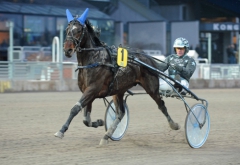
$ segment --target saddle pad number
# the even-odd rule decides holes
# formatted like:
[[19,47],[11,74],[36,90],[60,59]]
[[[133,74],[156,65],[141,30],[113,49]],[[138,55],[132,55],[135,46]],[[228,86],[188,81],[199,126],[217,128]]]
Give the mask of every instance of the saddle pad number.
[[127,65],[128,56],[128,52],[127,49],[122,48],[118,48],[117,59],[117,64],[122,67],[126,67]]

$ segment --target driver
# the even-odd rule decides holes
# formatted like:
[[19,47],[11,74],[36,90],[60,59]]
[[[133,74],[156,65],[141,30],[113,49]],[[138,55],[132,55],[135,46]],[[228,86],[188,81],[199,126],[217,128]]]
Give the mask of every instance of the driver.
[[[170,55],[166,57],[165,62],[160,64],[161,71],[165,71],[168,70],[168,72],[169,76],[178,81],[184,86],[187,88],[189,87],[189,81],[194,72],[196,68],[196,64],[195,60],[187,55],[187,54],[189,50],[189,44],[187,39],[180,37],[175,40],[173,46],[175,54]],[[173,90],[171,86],[162,79],[160,78],[159,84],[160,86],[159,88],[160,92],[172,92]]]

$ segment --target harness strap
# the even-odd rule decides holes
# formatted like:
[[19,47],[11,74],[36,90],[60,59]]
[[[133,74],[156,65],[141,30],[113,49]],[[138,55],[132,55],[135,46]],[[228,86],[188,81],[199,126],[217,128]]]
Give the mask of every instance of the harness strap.
[[84,66],[78,66],[76,70],[75,71],[75,72],[79,70],[77,69],[85,69],[94,68],[100,66],[102,66],[115,67],[111,64],[105,64],[101,62],[98,62]]
[[76,51],[80,52],[83,51],[97,51],[105,49],[103,47],[91,48],[84,48],[78,47],[77,46]]
[[110,47],[106,46],[105,47],[109,55],[110,59],[111,62],[113,67],[111,69],[113,73],[113,77],[114,77],[110,84],[108,88],[109,89],[108,92],[109,97],[112,92],[114,84],[116,80],[117,72],[119,68],[119,66],[117,64],[116,59],[117,55],[115,51],[115,49],[116,49],[114,45]]

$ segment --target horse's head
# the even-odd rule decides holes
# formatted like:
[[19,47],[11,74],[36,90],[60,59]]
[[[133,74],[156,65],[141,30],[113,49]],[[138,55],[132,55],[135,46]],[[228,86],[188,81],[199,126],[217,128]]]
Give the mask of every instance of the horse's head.
[[69,10],[67,8],[66,13],[68,21],[68,25],[66,29],[66,38],[64,44],[64,48],[65,56],[69,57],[73,56],[72,55],[80,45],[82,40],[83,39],[86,28],[85,21],[87,17],[88,11],[89,10],[88,7],[80,17],[76,16],[74,19],[73,17]]

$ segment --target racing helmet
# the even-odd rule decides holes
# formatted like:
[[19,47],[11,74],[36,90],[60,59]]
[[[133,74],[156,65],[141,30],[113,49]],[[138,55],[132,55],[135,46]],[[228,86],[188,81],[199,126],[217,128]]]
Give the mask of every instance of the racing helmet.
[[189,49],[189,44],[188,40],[185,39],[185,38],[179,37],[181,38],[178,38],[175,40],[173,46],[175,54],[176,52],[175,48],[180,47],[181,48],[185,48],[185,53],[184,54],[188,53]]

